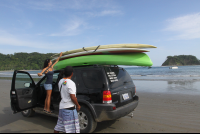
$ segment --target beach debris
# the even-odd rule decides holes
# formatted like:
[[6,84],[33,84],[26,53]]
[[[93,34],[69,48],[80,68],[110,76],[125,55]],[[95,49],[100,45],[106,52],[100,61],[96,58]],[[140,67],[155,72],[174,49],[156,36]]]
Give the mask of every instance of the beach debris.
[[133,116],[133,112],[130,113],[126,116],[133,118],[134,114]]

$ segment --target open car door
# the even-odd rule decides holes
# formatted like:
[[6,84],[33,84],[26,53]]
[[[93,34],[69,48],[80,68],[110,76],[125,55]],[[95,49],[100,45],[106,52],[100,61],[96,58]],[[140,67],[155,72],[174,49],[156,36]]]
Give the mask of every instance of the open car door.
[[37,96],[36,87],[35,83],[29,73],[21,71],[14,71],[11,88],[10,95],[11,103],[11,107],[14,113],[20,112],[28,109],[33,108],[37,105]]

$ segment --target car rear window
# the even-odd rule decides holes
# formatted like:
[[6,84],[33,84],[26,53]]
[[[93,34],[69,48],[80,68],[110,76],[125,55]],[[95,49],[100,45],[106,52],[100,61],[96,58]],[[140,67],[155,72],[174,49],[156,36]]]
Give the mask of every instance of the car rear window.
[[107,78],[109,79],[110,87],[111,88],[115,88],[123,85],[126,84],[130,83],[133,84],[132,78],[130,76],[125,69],[118,67],[105,67],[106,75],[107,73]]
[[81,73],[83,81],[86,87],[92,89],[98,88],[102,88],[103,86],[104,80],[103,75],[101,70],[82,70]]

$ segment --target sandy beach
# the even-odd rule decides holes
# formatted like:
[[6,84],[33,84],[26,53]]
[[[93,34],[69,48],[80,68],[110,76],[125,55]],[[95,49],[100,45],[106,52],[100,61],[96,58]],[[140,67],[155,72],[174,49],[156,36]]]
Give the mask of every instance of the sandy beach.
[[[160,81],[155,82],[148,86],[146,85],[147,81],[135,81],[137,88],[137,94],[139,97],[139,104],[134,113],[134,118],[124,117],[117,120],[98,123],[95,133],[102,133],[106,132],[113,133],[159,133],[168,133],[166,132],[175,133],[200,133],[200,95],[195,93],[194,94],[190,94],[175,92],[167,92],[168,90],[164,92],[159,92],[159,88],[166,86],[169,88],[166,84],[159,84]],[[0,133],[35,133],[42,133],[46,132],[48,133],[52,133],[55,125],[56,125],[57,118],[51,117],[45,115],[37,114],[34,117],[28,118],[23,117],[20,113],[13,115],[10,106],[10,96],[9,94],[11,86],[11,80],[0,80]],[[154,93],[149,91],[155,89]],[[190,92],[189,86],[186,86]],[[145,90],[146,87],[150,87]],[[181,88],[180,86],[176,88]]]

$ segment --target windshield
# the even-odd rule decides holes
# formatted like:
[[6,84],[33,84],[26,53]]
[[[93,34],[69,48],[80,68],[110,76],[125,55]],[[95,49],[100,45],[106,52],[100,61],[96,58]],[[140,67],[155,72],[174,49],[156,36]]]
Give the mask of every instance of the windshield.
[[109,79],[110,87],[110,88],[114,88],[125,85],[126,84],[133,84],[133,82],[130,76],[125,69],[118,67],[105,67],[106,75],[107,73],[107,78]]

